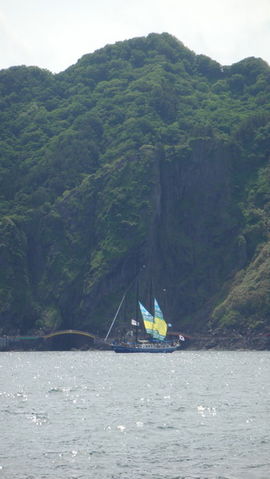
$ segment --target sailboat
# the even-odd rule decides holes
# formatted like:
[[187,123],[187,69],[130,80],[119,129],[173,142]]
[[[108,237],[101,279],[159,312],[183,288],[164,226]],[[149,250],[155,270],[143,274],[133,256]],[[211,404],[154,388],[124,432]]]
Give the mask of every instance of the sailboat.
[[[112,343],[111,346],[114,351],[118,353],[171,353],[179,349],[179,342],[175,343],[172,343],[166,339],[168,325],[164,319],[163,314],[156,299],[154,299],[154,316],[145,308],[141,302],[138,302],[144,325],[145,331],[148,335],[148,339],[144,340],[137,339],[137,333],[136,336],[136,340],[132,342],[124,342]],[[131,319],[131,323],[138,329],[139,322]]]

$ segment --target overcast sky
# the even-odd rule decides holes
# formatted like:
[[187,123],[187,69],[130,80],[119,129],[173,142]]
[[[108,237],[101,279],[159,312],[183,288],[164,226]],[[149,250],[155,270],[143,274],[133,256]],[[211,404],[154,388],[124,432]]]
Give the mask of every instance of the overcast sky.
[[231,64],[249,56],[261,57],[270,64],[270,0],[0,0],[0,69],[16,65],[34,65],[56,72],[62,71],[75,62],[84,54],[93,52],[109,43],[146,35],[152,32],[160,33],[167,32],[175,36],[196,53],[201,53],[209,56],[223,65]]

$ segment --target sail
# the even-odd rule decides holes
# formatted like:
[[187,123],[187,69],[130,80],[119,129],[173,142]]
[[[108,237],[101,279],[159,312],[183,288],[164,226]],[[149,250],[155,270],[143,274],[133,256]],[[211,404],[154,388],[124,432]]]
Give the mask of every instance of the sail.
[[154,336],[154,319],[153,317],[139,301],[140,310],[143,318],[143,319],[146,332],[151,335]]
[[156,298],[154,301],[155,312],[154,321],[154,335],[153,333],[154,338],[159,340],[162,341],[166,338],[167,330],[167,324],[163,318],[163,314],[158,304]]

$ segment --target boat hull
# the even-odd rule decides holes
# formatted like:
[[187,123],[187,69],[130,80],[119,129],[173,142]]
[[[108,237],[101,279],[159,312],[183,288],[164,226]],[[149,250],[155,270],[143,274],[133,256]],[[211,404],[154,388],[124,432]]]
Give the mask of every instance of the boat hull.
[[179,346],[167,346],[157,347],[150,345],[152,346],[144,346],[120,345],[112,345],[112,349],[117,353],[160,353],[164,354],[171,353],[177,350],[179,350]]

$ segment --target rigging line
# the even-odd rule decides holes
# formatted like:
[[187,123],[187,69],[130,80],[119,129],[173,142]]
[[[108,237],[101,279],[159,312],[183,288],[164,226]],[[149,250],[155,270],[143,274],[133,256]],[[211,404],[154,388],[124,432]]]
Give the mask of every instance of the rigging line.
[[140,269],[137,274],[135,276],[126,290],[122,298],[115,315],[108,331],[106,336],[104,340],[105,341],[107,340],[110,333],[118,315],[121,307],[126,296],[131,287],[134,283],[139,275],[141,271]]
[[119,313],[121,307],[126,296],[126,292],[125,292],[119,305],[116,313],[111,324],[109,329],[105,338],[105,342],[106,341],[111,331],[117,317]]

